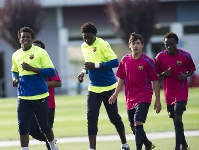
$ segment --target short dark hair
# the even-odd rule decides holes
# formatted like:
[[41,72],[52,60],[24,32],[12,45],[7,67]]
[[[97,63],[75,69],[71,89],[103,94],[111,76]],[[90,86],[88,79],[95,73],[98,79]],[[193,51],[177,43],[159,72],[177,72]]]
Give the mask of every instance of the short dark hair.
[[41,48],[45,49],[45,45],[42,41],[38,40],[34,40],[33,43],[36,43],[41,45]]
[[84,23],[81,28],[81,33],[91,33],[95,35],[97,35],[97,29],[95,25],[91,22],[86,22],[88,23]]
[[34,39],[35,35],[34,31],[30,28],[28,27],[25,27],[21,28],[18,32],[18,39],[22,38],[21,37],[21,33],[23,32],[27,32],[31,34],[32,39]]
[[165,34],[164,38],[164,42],[166,38],[174,38],[174,39],[178,45],[178,39],[179,41],[177,34],[176,34],[172,32],[167,32],[169,33]]
[[136,34],[134,31],[132,34],[131,32],[129,39],[129,43],[132,42],[133,42],[139,39],[143,45],[144,43],[143,37],[139,34]]

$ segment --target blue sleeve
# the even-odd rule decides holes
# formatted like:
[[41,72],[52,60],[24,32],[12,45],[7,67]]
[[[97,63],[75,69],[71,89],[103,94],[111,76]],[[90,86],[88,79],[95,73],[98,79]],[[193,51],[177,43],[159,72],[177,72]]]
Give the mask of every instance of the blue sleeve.
[[118,67],[119,63],[118,59],[113,59],[115,60],[111,60],[107,62],[102,62],[104,68],[114,68]]
[[14,78],[18,79],[19,77],[19,73],[17,72],[12,71],[11,74],[12,74],[12,78]]
[[53,68],[42,68],[41,70],[40,68],[40,73],[39,74],[43,75],[41,76],[49,77],[53,77],[56,73],[55,69]]

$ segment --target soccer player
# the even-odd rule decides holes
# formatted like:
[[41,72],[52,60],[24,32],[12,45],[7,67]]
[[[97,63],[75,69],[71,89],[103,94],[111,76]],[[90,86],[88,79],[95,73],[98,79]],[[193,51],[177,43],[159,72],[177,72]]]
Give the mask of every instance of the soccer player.
[[[55,111],[55,99],[54,88],[57,87],[61,87],[61,83],[62,84],[59,76],[57,71],[56,69],[56,74],[52,77],[47,77],[46,80],[47,80],[46,82],[48,86],[49,93],[48,100],[48,122],[50,125],[52,129],[53,127]],[[42,131],[41,131],[39,126],[36,120],[36,119],[34,112],[30,122],[30,130],[29,134],[34,138],[41,141],[45,141],[46,142],[46,146],[48,150],[51,150],[50,146],[45,136]],[[34,40],[33,43],[33,45],[41,47],[43,49],[45,49],[45,45],[42,41],[38,40]]]
[[153,60],[141,52],[144,46],[143,36],[135,33],[131,33],[128,45],[132,52],[132,53],[124,56],[121,60],[117,70],[116,75],[118,78],[118,83],[117,87],[112,95],[109,100],[110,104],[114,105],[121,89],[124,84],[124,89],[126,100],[126,104],[129,122],[132,130],[135,135],[136,150],[142,150],[142,145],[145,145],[146,150],[150,150],[154,149],[155,145],[150,141],[148,139],[144,130],[143,125],[145,123],[150,105],[152,100],[153,90],[152,85],[152,81],[154,87],[156,100],[155,101],[154,108],[156,111],[156,113],[159,113],[161,109],[160,96],[160,88]]
[[177,48],[178,42],[178,37],[175,33],[169,32],[164,37],[164,43],[166,50],[161,51],[163,52],[158,53],[155,59],[155,64],[158,76],[163,78],[163,85],[165,101],[167,105],[167,110],[170,118],[174,119],[173,120],[174,125],[175,129],[175,138],[176,143],[175,150],[180,150],[180,147],[182,144],[182,148],[181,150],[190,150],[190,149],[187,144],[184,133],[184,129],[182,119],[183,112],[186,110],[186,107],[188,99],[188,86],[187,77],[189,77],[194,74],[195,69],[196,71],[195,65],[190,54],[187,52],[183,50]]
[[90,83],[88,87],[87,108],[87,115],[88,133],[90,148],[90,150],[96,150],[96,137],[98,130],[98,119],[100,107],[103,101],[104,105],[111,123],[114,125],[120,137],[122,145],[122,150],[131,150],[126,140],[125,132],[125,128],[121,118],[119,114],[118,115],[118,110],[117,101],[111,106],[108,101],[110,96],[112,95],[117,84],[117,81],[113,72],[112,68],[116,68],[118,65],[118,61],[117,57],[111,48],[108,42],[96,36],[97,34],[97,29],[95,25],[91,22],[87,22],[82,25],[81,30],[84,42],[81,46],[81,48],[85,61],[85,68],[78,76],[79,83],[83,82],[84,73],[88,73],[90,79]]
[[32,45],[32,42],[35,36],[34,31],[28,27],[22,27],[18,32],[18,36],[21,47],[20,49],[13,53],[12,58],[12,65],[11,69],[13,81],[13,86],[18,88],[18,106],[17,110],[18,120],[19,132],[20,136],[21,150],[28,150],[29,138],[29,126],[31,115],[34,109],[35,115],[43,133],[44,133],[48,140],[50,144],[52,150],[56,150],[58,149],[55,144],[54,134],[48,122],[48,95],[49,97],[48,88],[46,82],[46,77],[53,77],[55,74],[55,70],[52,62],[47,52],[43,49],[37,46]]

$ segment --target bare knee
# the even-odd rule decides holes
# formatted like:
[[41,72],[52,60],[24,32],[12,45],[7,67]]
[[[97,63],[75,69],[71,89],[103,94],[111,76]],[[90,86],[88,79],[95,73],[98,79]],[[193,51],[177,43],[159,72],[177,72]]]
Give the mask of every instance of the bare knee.
[[143,125],[143,122],[137,121],[135,121],[134,123],[134,127],[135,126]]

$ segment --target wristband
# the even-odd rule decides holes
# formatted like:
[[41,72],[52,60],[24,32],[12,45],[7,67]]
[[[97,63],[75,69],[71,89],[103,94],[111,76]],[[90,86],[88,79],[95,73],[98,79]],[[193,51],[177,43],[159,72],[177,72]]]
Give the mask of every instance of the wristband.
[[100,63],[95,63],[95,68],[100,68]]
[[84,68],[81,72],[85,74],[86,74],[87,70],[85,69]]

